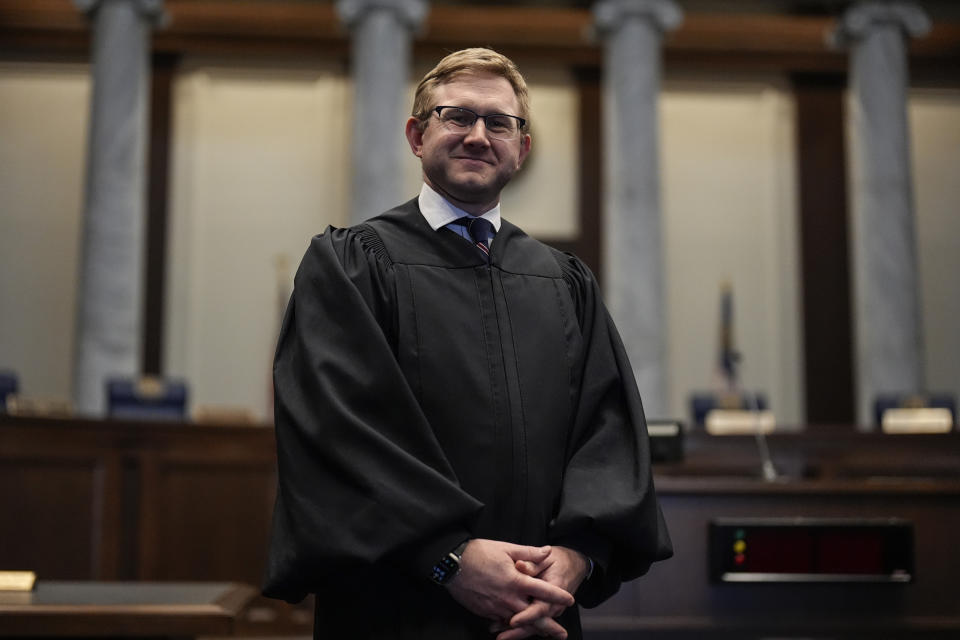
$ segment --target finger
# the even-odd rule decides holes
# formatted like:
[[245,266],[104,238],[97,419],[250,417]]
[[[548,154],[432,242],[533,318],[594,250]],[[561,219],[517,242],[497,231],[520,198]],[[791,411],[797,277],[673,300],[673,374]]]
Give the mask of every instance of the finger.
[[543,600],[549,603],[568,607],[573,605],[575,601],[573,596],[566,591],[541,579],[535,578],[528,576],[522,576],[519,584],[524,592],[535,599]]
[[500,633],[510,628],[508,623],[502,620],[492,621],[487,630],[492,633]]
[[538,600],[522,611],[513,616],[509,621],[510,627],[518,627],[534,623],[537,620],[544,617],[549,617],[552,608],[550,604],[543,601]]
[[552,618],[556,618],[563,614],[566,609],[567,608],[562,606],[556,605],[552,605],[548,611],[545,617]]
[[529,626],[512,628],[502,632],[496,636],[496,640],[517,640],[534,636],[538,636],[542,633],[535,627],[531,625]]
[[502,620],[509,621],[514,615],[530,606],[530,601],[523,599],[519,599],[509,598],[503,602],[503,610],[498,617]]
[[515,568],[526,575],[535,577],[545,568],[539,564],[535,564],[531,562],[522,560],[517,560],[515,563]]
[[542,633],[554,638],[565,640],[567,637],[567,632],[557,621],[551,618],[546,617],[538,619],[538,620],[532,625]]
[[481,617],[486,619],[490,625],[497,624],[504,624],[506,629],[507,622],[518,612],[526,608],[530,604],[518,598],[512,598],[508,600],[504,599],[485,599],[476,604],[475,608],[471,610]]
[[522,611],[531,605],[527,600],[521,598],[507,597],[499,603],[496,612],[496,619],[504,621],[508,621],[518,612]]
[[535,563],[539,563],[549,555],[551,551],[551,546],[534,547],[521,545],[510,545],[508,548],[508,555],[514,560],[527,560]]

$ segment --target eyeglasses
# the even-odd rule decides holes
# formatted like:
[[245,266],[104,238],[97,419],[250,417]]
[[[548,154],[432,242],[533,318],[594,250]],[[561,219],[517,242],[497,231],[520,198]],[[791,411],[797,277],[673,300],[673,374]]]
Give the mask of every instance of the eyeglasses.
[[440,121],[448,130],[459,133],[465,133],[471,130],[478,119],[483,119],[486,132],[490,137],[500,140],[512,140],[518,137],[522,129],[526,125],[526,120],[517,116],[505,114],[496,114],[481,115],[467,108],[452,106],[438,106],[433,109]]

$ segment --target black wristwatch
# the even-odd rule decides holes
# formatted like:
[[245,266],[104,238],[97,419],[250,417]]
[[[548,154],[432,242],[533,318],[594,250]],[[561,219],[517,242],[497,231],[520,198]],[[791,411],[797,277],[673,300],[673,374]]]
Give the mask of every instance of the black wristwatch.
[[453,550],[441,557],[433,567],[431,573],[431,580],[437,584],[442,586],[448,584],[459,574],[461,569],[460,565],[463,552],[469,540],[465,540]]

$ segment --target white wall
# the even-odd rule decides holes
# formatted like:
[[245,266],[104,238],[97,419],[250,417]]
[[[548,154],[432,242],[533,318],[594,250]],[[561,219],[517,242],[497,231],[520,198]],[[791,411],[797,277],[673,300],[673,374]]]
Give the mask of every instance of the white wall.
[[921,290],[922,328],[924,340],[926,388],[931,391],[951,393],[960,401],[960,90],[915,89],[910,93],[909,120],[911,129],[912,167],[914,179],[919,271]]
[[14,369],[19,375],[21,392],[37,398],[69,400],[71,392],[77,274],[90,87],[87,64],[0,63],[0,263],[0,368]]
[[226,406],[250,408],[260,419],[269,416],[272,360],[282,309],[288,296],[294,271],[312,237],[330,224],[342,226],[347,222],[349,153],[349,96],[343,70],[338,66],[314,66],[308,69],[232,68],[196,62],[177,76],[174,92],[173,164],[170,219],[172,224],[168,269],[165,365],[166,375],[184,377],[191,383],[191,406]]
[[673,77],[666,81],[661,99],[662,199],[666,285],[670,410],[675,416],[689,418],[689,395],[693,390],[713,390],[719,347],[719,301],[721,284],[729,281],[734,291],[735,344],[742,355],[741,380],[745,388],[765,391],[782,429],[803,425],[802,329],[799,315],[798,252],[794,136],[794,104],[788,87],[779,77],[747,77],[726,81],[706,77]]

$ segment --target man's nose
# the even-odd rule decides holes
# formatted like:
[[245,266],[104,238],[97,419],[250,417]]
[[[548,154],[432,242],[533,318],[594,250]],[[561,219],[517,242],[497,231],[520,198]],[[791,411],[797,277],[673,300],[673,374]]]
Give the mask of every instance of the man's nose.
[[483,118],[478,118],[468,130],[464,139],[465,144],[489,145],[490,143],[488,132],[487,133],[485,122]]

